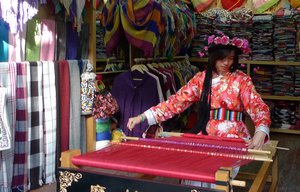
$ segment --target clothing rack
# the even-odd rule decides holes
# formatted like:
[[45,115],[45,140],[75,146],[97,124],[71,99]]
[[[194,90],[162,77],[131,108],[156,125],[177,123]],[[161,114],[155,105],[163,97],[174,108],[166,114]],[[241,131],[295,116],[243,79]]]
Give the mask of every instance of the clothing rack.
[[[147,62],[155,61],[153,62],[169,61],[170,61],[170,59],[166,57],[159,57],[157,58],[134,58],[134,62],[136,63]],[[171,59],[171,61],[182,60],[189,59],[188,55],[184,56],[176,56]]]

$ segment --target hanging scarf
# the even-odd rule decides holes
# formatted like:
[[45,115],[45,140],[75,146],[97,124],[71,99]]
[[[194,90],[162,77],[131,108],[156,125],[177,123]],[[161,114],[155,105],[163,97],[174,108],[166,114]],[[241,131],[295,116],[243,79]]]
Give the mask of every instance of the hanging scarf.
[[[0,63],[0,86],[8,88],[6,94],[7,98],[6,105],[8,123],[11,130],[11,135],[12,141],[14,141],[16,122],[16,96],[15,98],[16,92],[16,63],[12,62],[10,63]],[[14,142],[12,142],[11,148],[0,152],[0,191],[7,192],[11,191],[11,187],[13,175],[14,146]]]
[[29,189],[35,189],[39,187],[43,184],[42,179],[42,170],[44,158],[43,139],[43,100],[42,95],[43,97],[42,90],[42,62],[30,62],[29,67],[27,67],[27,91],[28,95],[27,99],[28,103],[28,119],[27,123],[28,127],[28,183]]
[[10,31],[9,32],[9,56],[8,61],[14,61],[18,62],[25,61],[25,44],[27,24],[22,24],[22,29],[24,30],[19,30],[18,32],[14,34]]
[[142,0],[134,2],[133,0],[128,0],[123,2],[121,9],[121,17],[122,25],[124,29],[126,37],[130,44],[144,51],[144,57],[153,57],[153,50],[158,38],[162,32],[163,28],[162,17],[162,12],[161,3],[154,0]]
[[43,69],[43,95],[44,121],[43,123],[44,127],[44,148],[45,162],[43,165],[44,173],[45,179],[44,177],[45,184],[47,184],[55,182],[55,169],[56,165],[55,163],[56,153],[55,155],[56,149],[56,142],[57,120],[56,116],[57,112],[56,93],[56,89],[55,82],[56,81],[55,74],[55,69],[53,61],[42,61]]
[[104,26],[106,30],[104,39],[104,43],[106,47],[106,53],[109,57],[110,54],[111,56],[113,51],[119,44],[121,34],[120,21],[120,12],[119,1],[117,0],[108,0],[104,7],[102,11],[101,22],[103,26]]
[[16,78],[17,78],[16,82],[18,82],[18,86],[16,89],[16,100],[18,104],[16,107],[16,119],[15,144],[15,148],[13,168],[13,175],[12,190],[15,191],[19,190],[20,191],[27,191],[27,160],[28,150],[27,145],[23,144],[27,142],[28,134],[28,130],[27,123],[28,119],[27,98],[27,67],[29,67],[29,62],[22,62],[17,64],[17,74]]
[[41,37],[41,41],[40,60],[43,61],[52,61],[54,60],[55,52],[55,46],[56,42],[55,35],[56,37],[55,30],[55,22],[54,20],[46,19],[42,19],[41,24],[41,31],[42,29]]
[[26,42],[25,48],[26,54],[25,52],[26,61],[39,61],[40,59],[41,33],[41,22],[35,18],[28,21],[27,25]]

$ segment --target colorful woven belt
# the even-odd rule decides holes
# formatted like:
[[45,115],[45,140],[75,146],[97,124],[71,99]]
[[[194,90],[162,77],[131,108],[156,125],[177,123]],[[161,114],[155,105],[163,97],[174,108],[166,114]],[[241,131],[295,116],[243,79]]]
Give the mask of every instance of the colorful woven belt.
[[210,119],[224,120],[237,121],[242,121],[242,112],[230,110],[224,109],[226,108],[219,108],[217,109],[212,109],[210,112]]

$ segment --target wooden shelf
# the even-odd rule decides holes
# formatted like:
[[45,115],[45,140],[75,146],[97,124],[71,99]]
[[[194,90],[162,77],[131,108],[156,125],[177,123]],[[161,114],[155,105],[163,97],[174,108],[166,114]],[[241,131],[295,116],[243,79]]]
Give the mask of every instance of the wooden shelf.
[[296,101],[300,101],[300,97],[292,96],[282,96],[266,95],[262,95],[260,96],[264,99],[275,100],[281,100]]
[[295,134],[300,134],[300,130],[285,129],[275,128],[271,128],[270,131],[274,133],[280,133]]
[[[248,60],[240,60],[239,62],[241,63],[253,65],[287,65],[296,66],[300,66],[300,62],[283,61],[264,61]],[[206,62],[209,60],[206,58],[202,58],[192,57],[188,60],[190,60],[190,62]]]
[[110,71],[100,72],[96,72],[96,74],[103,74],[101,75],[108,74],[114,74],[126,72],[129,70],[121,70],[119,71]]
[[125,62],[125,60],[123,59],[107,58],[98,58],[97,57],[96,62],[111,62],[109,61],[114,62]]

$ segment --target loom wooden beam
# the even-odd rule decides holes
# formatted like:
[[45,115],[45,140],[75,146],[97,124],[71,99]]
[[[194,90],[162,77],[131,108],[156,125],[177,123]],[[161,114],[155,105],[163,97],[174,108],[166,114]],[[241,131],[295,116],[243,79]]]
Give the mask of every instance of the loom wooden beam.
[[216,187],[217,190],[221,190],[226,192],[230,192],[231,191],[230,180],[232,172],[232,168],[230,168],[226,167],[222,168],[215,173]]
[[72,150],[68,150],[61,153],[61,157],[60,159],[61,163],[61,167],[66,168],[77,168],[77,166],[76,166],[72,163],[72,159],[73,157],[81,154],[81,153],[80,149],[74,149]]

